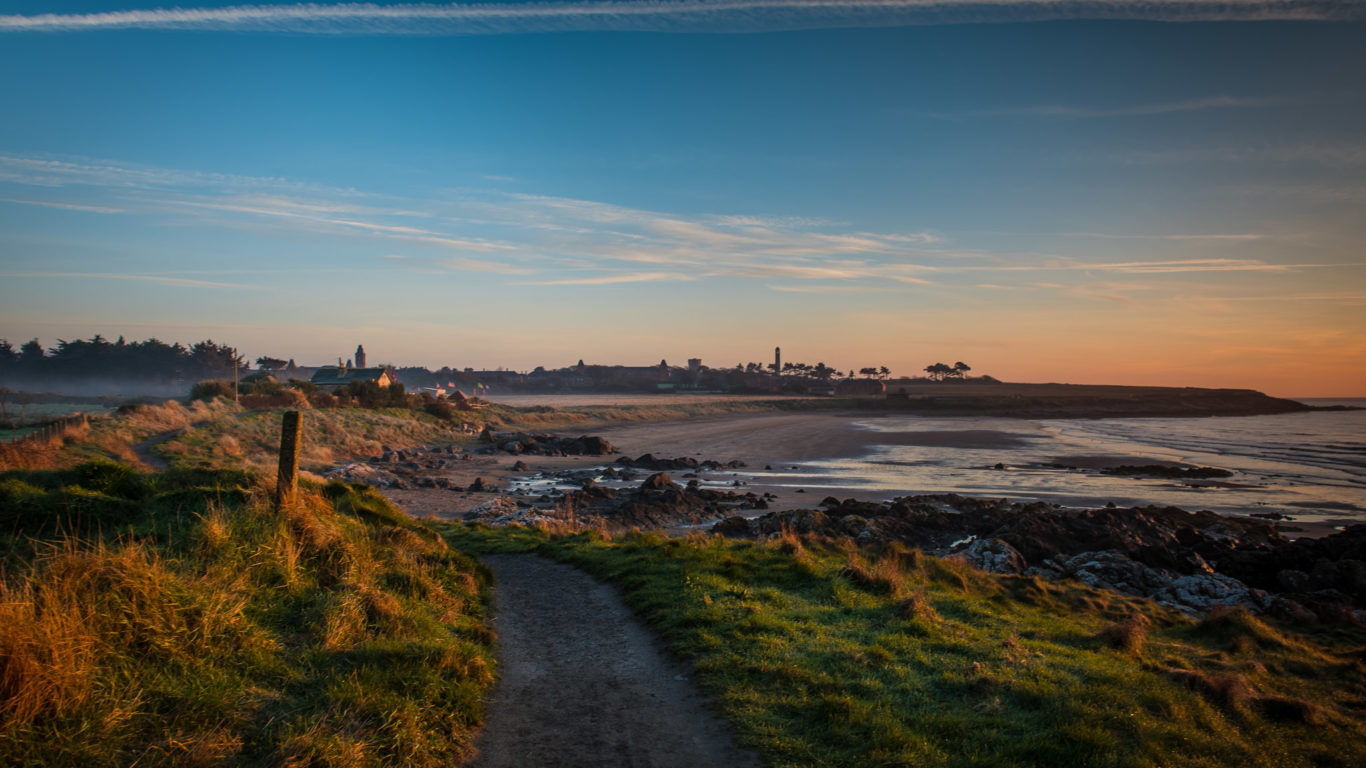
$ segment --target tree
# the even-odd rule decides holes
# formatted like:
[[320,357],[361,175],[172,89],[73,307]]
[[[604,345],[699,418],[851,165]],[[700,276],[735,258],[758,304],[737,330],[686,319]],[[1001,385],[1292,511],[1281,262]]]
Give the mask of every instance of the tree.
[[924,369],[931,379],[941,381],[947,376],[951,374],[953,370],[952,368],[943,363],[934,363]]
[[879,378],[884,380],[890,377],[891,372],[889,368],[885,365],[880,367],[878,372]]
[[19,354],[19,362],[26,367],[38,365],[45,359],[45,351],[38,339],[35,338],[21,346]]
[[964,378],[967,372],[971,370],[970,366],[961,361],[954,363],[953,370],[953,375],[959,378]]
[[256,358],[256,362],[259,368],[267,370],[278,370],[285,369],[289,364],[284,360],[266,356]]
[[876,367],[865,367],[859,369],[859,374],[864,376],[868,378],[871,378],[877,375],[878,371]]

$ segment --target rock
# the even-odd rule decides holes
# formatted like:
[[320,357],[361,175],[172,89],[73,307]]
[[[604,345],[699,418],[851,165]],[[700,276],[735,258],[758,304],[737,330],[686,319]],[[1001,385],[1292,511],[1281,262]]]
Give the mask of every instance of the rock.
[[521,472],[528,471],[530,468],[528,464],[523,461],[519,460],[513,464],[511,468],[512,471],[517,471]]
[[659,472],[648,477],[642,484],[640,488],[644,491],[660,491],[678,488],[668,474],[663,472]]
[[581,436],[577,439],[578,455],[608,455],[616,453],[616,449],[609,442],[602,438],[597,436]]
[[868,520],[858,515],[848,515],[840,519],[840,527],[845,534],[850,536],[857,537],[868,529]]
[[1257,610],[1262,608],[1253,591],[1245,584],[1233,578],[1216,573],[1185,576],[1173,580],[1166,589],[1151,595],[1158,603],[1198,613],[1204,613],[1219,605],[1242,606]]
[[1281,591],[1293,593],[1307,592],[1312,589],[1312,578],[1309,573],[1300,570],[1286,569],[1276,573],[1276,582]]
[[476,477],[474,481],[468,486],[467,490],[471,492],[484,492],[492,489],[487,485],[482,477]]
[[1121,552],[1111,550],[1107,551],[1081,553],[1070,558],[1063,565],[1062,572],[1093,588],[1106,589],[1140,597],[1152,595],[1170,587],[1172,580],[1170,576],[1130,559]]
[[716,523],[711,530],[716,533],[730,537],[750,536],[753,532],[749,520],[739,516],[730,516]]
[[660,472],[665,471],[687,470],[699,468],[699,462],[691,457],[671,458],[660,458],[647,453],[635,459],[624,457],[615,462],[623,466]]
[[1227,470],[1207,467],[1178,467],[1166,465],[1123,465],[1102,470],[1102,474],[1177,479],[1196,479],[1225,478],[1232,477],[1233,473]]
[[1024,572],[1027,564],[1023,556],[1008,543],[1000,539],[977,539],[970,543],[966,549],[959,553],[949,556],[953,559],[959,559],[981,570],[1001,574],[1018,574]]

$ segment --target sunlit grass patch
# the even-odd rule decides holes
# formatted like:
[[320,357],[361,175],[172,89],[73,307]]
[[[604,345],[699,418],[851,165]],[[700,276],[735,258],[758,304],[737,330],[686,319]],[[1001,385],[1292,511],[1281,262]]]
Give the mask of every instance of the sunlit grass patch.
[[629,604],[695,665],[698,681],[737,728],[740,740],[777,766],[1036,766],[1350,766],[1366,760],[1362,716],[1366,701],[1366,672],[1358,655],[1366,637],[1360,629],[1327,632],[1277,625],[1236,611],[1195,622],[1151,603],[1070,583],[994,575],[897,547],[863,548],[786,533],[765,542],[732,541],[697,534],[678,540],[651,533],[558,536],[542,531],[451,525],[445,531],[455,546],[479,550],[535,552],[567,561],[620,586]]
[[276,514],[261,480],[245,473],[201,470],[144,475],[101,464],[66,470],[0,474],[4,493],[23,502],[10,516],[0,601],[0,765],[255,765],[264,764],[449,765],[469,755],[492,674],[491,634],[483,618],[485,570],[363,486],[330,485],[323,494],[307,486],[294,506]]

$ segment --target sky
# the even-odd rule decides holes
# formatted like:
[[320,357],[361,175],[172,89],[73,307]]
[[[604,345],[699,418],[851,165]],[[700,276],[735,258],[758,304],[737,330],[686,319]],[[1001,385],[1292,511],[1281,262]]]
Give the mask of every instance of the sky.
[[175,7],[71,0],[0,0],[0,337],[15,343],[103,336],[233,344],[244,354],[326,364],[364,344],[371,362],[484,369],[702,361],[715,367],[782,358],[846,370],[887,364],[898,376],[957,360],[1003,380],[1255,388],[1286,397],[1366,395],[1366,2],[946,0],[714,0],[466,4],[178,2]]

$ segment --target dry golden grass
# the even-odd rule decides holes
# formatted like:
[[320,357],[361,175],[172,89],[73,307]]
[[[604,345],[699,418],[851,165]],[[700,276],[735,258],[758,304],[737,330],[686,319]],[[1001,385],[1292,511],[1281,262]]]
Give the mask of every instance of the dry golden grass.
[[[152,507],[117,536],[83,541],[59,533],[20,552],[0,578],[0,764],[295,764],[299,765],[376,764],[447,765],[468,757],[483,690],[493,681],[476,564],[451,551],[444,540],[365,489],[332,483],[324,495],[305,487],[296,504],[277,515],[270,507],[268,486],[258,481],[242,501],[221,502],[210,481],[199,512]],[[177,487],[169,504],[184,505],[187,488]]]
[[871,560],[866,557],[854,546],[846,547],[846,564],[839,574],[862,588],[888,595],[895,599],[900,599],[905,596],[908,587],[900,553],[896,551],[885,551]]
[[1099,636],[1112,648],[1131,655],[1137,655],[1141,654],[1148,635],[1148,630],[1151,625],[1151,620],[1143,614],[1136,613],[1124,620],[1108,625],[1102,629]]

